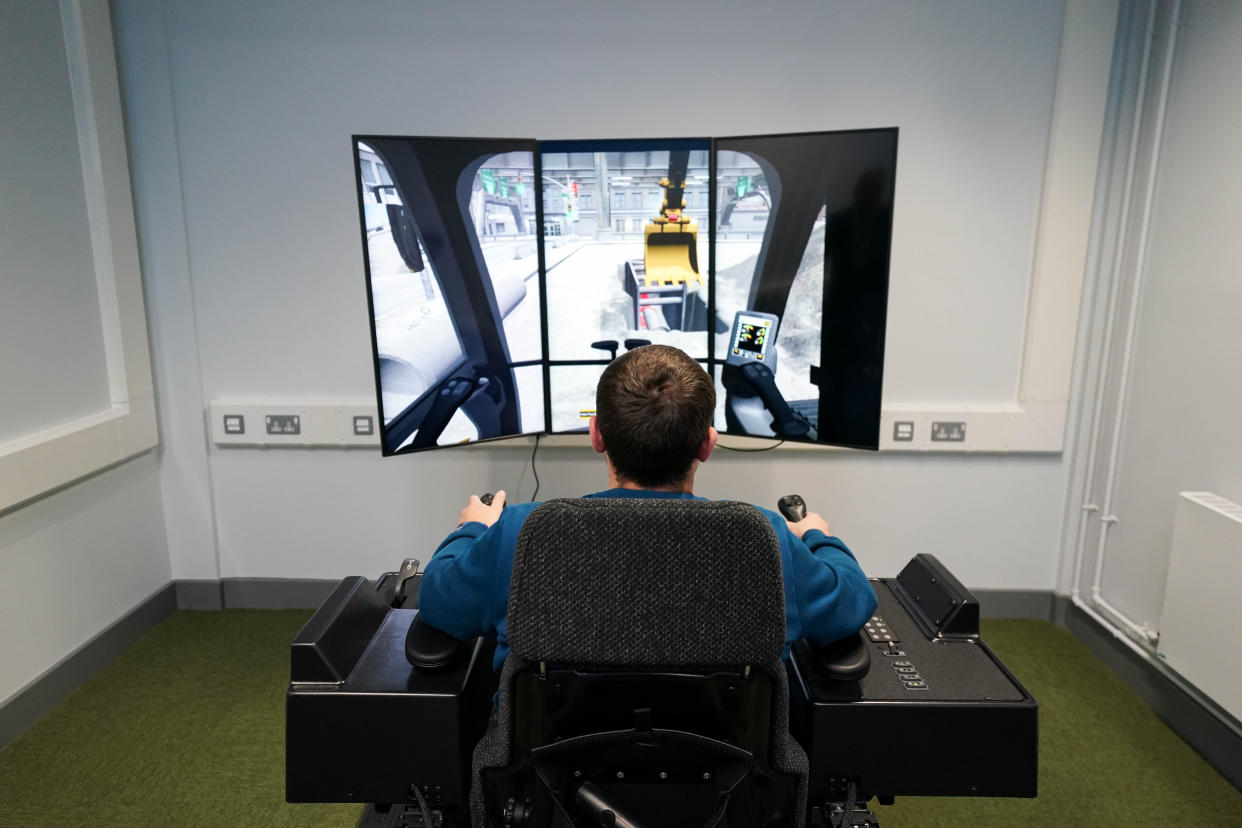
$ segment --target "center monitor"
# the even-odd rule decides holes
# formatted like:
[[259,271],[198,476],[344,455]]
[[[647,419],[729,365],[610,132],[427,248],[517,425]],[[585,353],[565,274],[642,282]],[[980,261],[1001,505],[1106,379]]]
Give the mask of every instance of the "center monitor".
[[644,343],[675,345],[708,367],[709,349],[708,319],[710,238],[710,139],[680,140],[568,141],[539,142],[544,235],[542,240],[547,301],[548,384],[551,401],[550,427],[553,432],[585,431],[595,407],[595,386],[605,366],[618,354]]

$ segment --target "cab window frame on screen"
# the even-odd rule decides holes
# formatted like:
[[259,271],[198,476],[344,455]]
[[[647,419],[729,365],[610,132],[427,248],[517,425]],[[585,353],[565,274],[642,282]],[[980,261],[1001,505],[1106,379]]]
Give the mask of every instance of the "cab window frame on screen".
[[[490,200],[513,201],[517,196],[481,194],[481,180],[497,177],[482,175],[491,160],[508,153],[529,153],[533,179],[535,143],[532,139],[466,139],[355,135],[353,139],[358,186],[359,212],[363,222],[364,256],[382,449],[386,455],[544,432],[543,358],[541,275],[536,253],[538,234],[515,224],[514,259],[527,261],[531,272],[508,290],[499,290],[478,230]],[[426,254],[426,262],[408,262],[412,276],[427,268],[434,272],[463,354],[447,371],[436,370],[434,382],[413,402],[399,411],[386,410],[379,318],[385,307],[372,265],[366,227],[366,198],[357,147],[363,143],[382,160],[409,214],[408,221]],[[535,359],[511,359],[504,318],[530,301],[536,304],[536,325],[524,350],[537,353]],[[442,345],[435,336],[424,336],[412,349],[412,360],[434,364]]]

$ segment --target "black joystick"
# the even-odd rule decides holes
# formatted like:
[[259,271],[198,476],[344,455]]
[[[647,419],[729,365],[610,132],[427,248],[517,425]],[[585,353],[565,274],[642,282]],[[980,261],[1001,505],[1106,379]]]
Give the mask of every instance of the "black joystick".
[[759,397],[773,417],[771,427],[776,436],[789,439],[808,439],[813,441],[817,439],[817,435],[807,419],[790,407],[776,385],[773,373],[767,364],[749,363],[739,369],[741,375]]
[[493,504],[494,494],[489,492],[482,494],[479,498],[483,505],[489,506]]
[[793,523],[799,522],[805,518],[807,513],[805,501],[799,494],[790,494],[780,498],[778,505],[779,510],[784,517],[789,521]]
[[592,348],[609,351],[610,359],[615,360],[617,356],[618,348],[618,342],[615,340],[601,340],[590,343]]

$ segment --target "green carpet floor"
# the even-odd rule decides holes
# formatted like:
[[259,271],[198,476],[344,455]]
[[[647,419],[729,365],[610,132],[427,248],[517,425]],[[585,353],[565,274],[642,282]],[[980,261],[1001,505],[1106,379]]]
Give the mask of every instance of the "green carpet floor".
[[[346,805],[292,805],[284,803],[283,697],[287,676],[288,643],[310,614],[302,611],[177,612],[0,753],[0,826],[354,826],[361,807]],[[1029,621],[987,621],[984,636],[1040,702],[1040,796],[1034,800],[907,798],[877,809],[883,828],[1050,826],[1066,823],[1095,826],[1242,826],[1242,796],[1156,718],[1141,700],[1067,632],[1048,623]]]

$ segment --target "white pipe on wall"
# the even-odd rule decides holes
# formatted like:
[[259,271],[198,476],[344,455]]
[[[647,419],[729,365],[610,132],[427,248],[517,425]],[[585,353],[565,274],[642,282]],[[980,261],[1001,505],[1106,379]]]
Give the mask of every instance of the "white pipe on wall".
[[[1148,19],[1144,34],[1144,50],[1139,72],[1139,83],[1128,149],[1127,162],[1121,202],[1122,211],[1118,225],[1118,233],[1114,246],[1109,284],[1109,296],[1102,339],[1103,349],[1100,361],[1101,370],[1093,407],[1091,433],[1088,443],[1088,455],[1083,490],[1089,499],[1095,482],[1096,452],[1102,421],[1106,374],[1110,357],[1119,291],[1118,287],[1125,236],[1125,229],[1129,221],[1134,173],[1136,166],[1155,22],[1156,2],[1149,5]],[[1091,513],[1099,513],[1099,506],[1084,502],[1082,508],[1089,516],[1080,520],[1075,549],[1075,563],[1071,594],[1077,601],[1085,562],[1086,532]]]
[[[1108,606],[1101,596],[1102,579],[1110,527],[1118,520],[1113,514],[1118,462],[1127,408],[1126,403],[1132,370],[1134,342],[1136,336],[1144,275],[1150,240],[1150,231],[1161,145],[1167,116],[1168,100],[1181,13],[1181,0],[1174,0],[1169,20],[1161,69],[1161,85],[1155,111],[1155,121],[1143,203],[1131,294],[1120,376],[1108,462],[1104,502],[1100,519],[1102,523],[1098,545],[1094,578],[1091,593],[1093,602],[1100,606]],[[1124,621],[1124,626],[1153,639],[1155,634],[1146,624],[1139,625],[1110,606],[1110,611]]]
[[1148,655],[1155,655],[1158,632],[1146,624],[1137,623],[1105,600],[1098,589],[1093,587],[1091,597],[1092,605],[1113,620],[1112,626],[1121,628],[1133,639],[1141,644]]
[[1093,603],[1085,601],[1076,595],[1070,599],[1074,605],[1112,634],[1115,638],[1124,644],[1131,650],[1148,661],[1157,662],[1153,650],[1143,646],[1134,639],[1126,635],[1118,626],[1112,618],[1106,617],[1100,613]]

